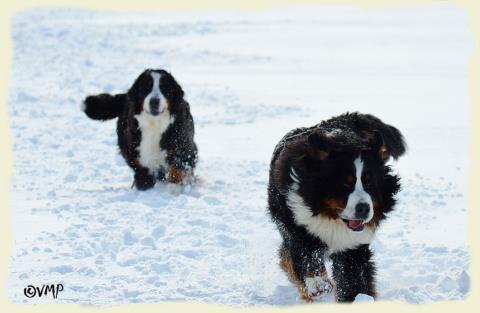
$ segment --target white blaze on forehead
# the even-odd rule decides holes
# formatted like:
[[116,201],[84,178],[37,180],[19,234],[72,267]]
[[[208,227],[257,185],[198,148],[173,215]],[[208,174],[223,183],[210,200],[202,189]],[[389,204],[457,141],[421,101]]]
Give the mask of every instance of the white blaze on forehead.
[[364,222],[365,223],[369,222],[373,217],[373,202],[371,196],[364,189],[362,181],[362,175],[364,167],[364,164],[360,156],[354,160],[355,173],[356,181],[355,186],[353,191],[348,198],[346,207],[342,213],[342,217],[348,219],[355,219],[355,209],[358,203],[364,203],[368,204],[370,208],[369,213],[367,217]]
[[148,113],[150,113],[150,99],[154,98],[158,98],[160,101],[159,107],[159,111],[162,112],[166,107],[166,100],[160,90],[160,84],[161,74],[157,72],[151,72],[150,75],[153,80],[152,87],[152,88],[149,94],[145,97],[143,105],[143,109]]
[[153,96],[157,96],[161,93],[160,90],[160,82],[161,74],[156,72],[153,72],[150,74],[153,79],[154,80],[152,89],[151,93]]

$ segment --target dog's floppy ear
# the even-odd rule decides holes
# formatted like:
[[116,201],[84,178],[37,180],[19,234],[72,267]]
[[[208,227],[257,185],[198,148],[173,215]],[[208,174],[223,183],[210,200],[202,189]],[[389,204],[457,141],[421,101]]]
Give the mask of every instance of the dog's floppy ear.
[[390,125],[384,123],[379,119],[371,115],[367,114],[365,115],[359,115],[358,125],[364,135],[364,138],[370,142],[370,146],[375,149],[379,148],[383,151],[380,156],[385,162],[391,156],[396,160],[406,152],[406,144],[403,136],[398,129]]
[[139,94],[140,90],[140,86],[144,80],[146,75],[151,72],[151,71],[147,69],[138,76],[130,88],[127,93],[129,99],[133,101],[135,104],[139,103],[143,101],[143,99],[138,99],[140,98]]
[[373,149],[376,151],[383,162],[387,162],[390,157],[390,152],[385,143],[382,133],[376,130],[372,133],[374,134],[373,141]]
[[330,140],[328,140],[326,136],[319,132],[313,132],[307,136],[307,142],[308,146],[307,150],[309,154],[318,159],[323,161],[323,160],[327,159],[330,154],[332,150],[332,146]]
[[399,131],[395,128],[386,124],[384,128],[380,129],[376,129],[369,131],[363,131],[371,149],[375,151],[383,162],[387,162],[391,156],[396,159],[405,153],[406,149],[403,137]]
[[172,101],[174,103],[178,103],[182,100],[184,96],[184,92],[180,85],[179,85],[175,79],[170,73],[166,71],[162,71],[162,75],[160,87],[162,92],[168,100]]
[[373,131],[373,148],[377,150],[381,159],[385,162],[392,156],[396,160],[406,152],[406,145],[403,137],[399,130],[394,127],[389,125],[383,124],[382,127]]

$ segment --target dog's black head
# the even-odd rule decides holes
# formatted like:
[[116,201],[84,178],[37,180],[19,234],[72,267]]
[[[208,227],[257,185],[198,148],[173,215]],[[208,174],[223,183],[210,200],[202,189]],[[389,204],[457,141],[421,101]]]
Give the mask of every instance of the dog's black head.
[[[363,140],[354,133],[344,130],[337,134],[318,130],[307,135],[306,153],[302,161],[297,163],[298,170],[293,166],[300,182],[301,182],[299,192],[312,209],[313,213],[323,215],[329,218],[342,220],[348,228],[354,231],[359,231],[363,230],[364,225],[374,221],[377,222],[384,217],[381,211],[385,209],[384,198],[392,197],[392,192],[397,192],[398,186],[394,186],[394,190],[383,190],[384,180],[389,178],[385,164],[389,150],[385,148],[381,134],[377,133],[370,142]],[[377,218],[373,220],[376,212]]]
[[178,104],[183,100],[184,93],[181,87],[170,73],[164,70],[159,70],[147,69],[137,78],[127,94],[134,107],[134,114],[140,114],[142,111],[152,115],[157,115],[167,110],[173,111]]
[[[296,222],[312,229],[321,228],[320,234],[330,227],[334,233],[343,227],[354,232],[362,232],[366,226],[372,231],[393,207],[395,201],[394,196],[400,188],[398,176],[392,175],[390,168],[386,163],[391,155],[398,157],[398,151],[405,151],[401,134],[395,128],[395,134],[401,136],[394,141],[386,140],[382,129],[356,129],[349,126],[345,127],[349,123],[343,124],[343,128],[321,127],[311,129],[291,140],[286,144],[278,160],[281,164],[275,174],[277,185],[284,186],[283,190],[287,197],[287,203],[294,212]],[[399,142],[403,147],[392,147]]]

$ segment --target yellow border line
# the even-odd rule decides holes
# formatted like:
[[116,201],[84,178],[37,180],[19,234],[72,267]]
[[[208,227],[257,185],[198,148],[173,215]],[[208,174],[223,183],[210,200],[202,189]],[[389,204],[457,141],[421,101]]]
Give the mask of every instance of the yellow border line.
[[11,226],[11,216],[9,206],[9,194],[12,160],[12,142],[9,129],[10,122],[7,115],[7,99],[12,55],[11,30],[10,25],[12,16],[22,10],[42,6],[64,6],[99,10],[120,11],[169,10],[262,10],[270,8],[291,5],[315,5],[319,4],[360,6],[375,9],[387,6],[402,6],[441,4],[453,4],[465,11],[469,16],[475,43],[475,51],[471,63],[469,87],[471,103],[471,165],[469,197],[469,245],[471,256],[471,284],[469,296],[463,301],[445,301],[424,305],[411,305],[400,302],[378,302],[374,304],[359,304],[354,306],[329,304],[298,306],[294,307],[296,312],[316,312],[320,310],[331,312],[378,312],[408,310],[412,312],[439,311],[458,312],[480,310],[478,282],[480,278],[479,263],[479,243],[480,233],[475,222],[479,220],[480,201],[477,178],[480,177],[480,125],[478,121],[480,116],[480,55],[479,51],[480,35],[480,1],[476,0],[439,1],[429,0],[341,0],[334,1],[310,0],[266,0],[262,1],[240,0],[227,1],[211,0],[196,1],[192,0],[173,0],[169,1],[139,0],[129,2],[116,0],[51,0],[47,1],[31,0],[22,0],[0,5],[1,50],[0,67],[0,102],[0,140],[1,144],[0,157],[0,228],[2,232],[0,239],[0,279],[1,283],[0,304],[1,312],[63,312],[67,310],[71,312],[126,312],[139,311],[143,312],[178,311],[213,312],[260,311],[290,311],[293,307],[281,308],[237,308],[193,302],[183,303],[139,304],[120,305],[106,308],[90,307],[81,307],[75,304],[17,305],[11,304],[7,296],[6,282],[12,245]]

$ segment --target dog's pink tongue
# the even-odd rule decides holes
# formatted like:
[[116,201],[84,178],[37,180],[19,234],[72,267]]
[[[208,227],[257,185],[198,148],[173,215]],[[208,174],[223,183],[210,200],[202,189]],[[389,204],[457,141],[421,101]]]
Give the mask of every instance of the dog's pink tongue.
[[355,229],[362,225],[362,221],[358,220],[349,220],[348,222],[348,226],[353,229]]

